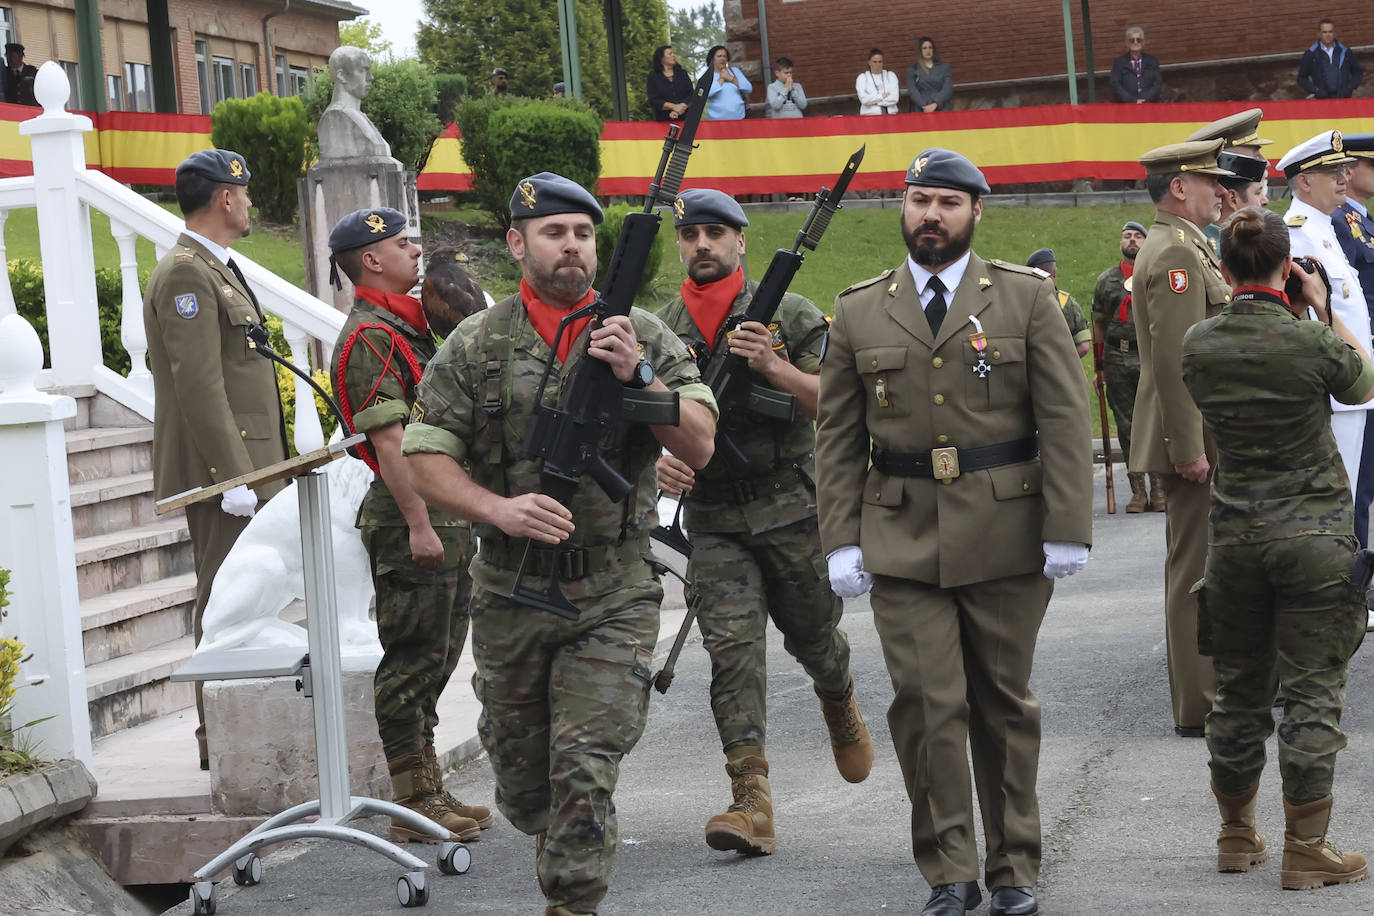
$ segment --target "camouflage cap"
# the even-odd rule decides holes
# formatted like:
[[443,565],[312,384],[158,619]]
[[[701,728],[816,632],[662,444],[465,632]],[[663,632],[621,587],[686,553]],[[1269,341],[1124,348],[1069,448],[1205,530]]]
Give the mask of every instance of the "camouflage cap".
[[1252,146],[1256,147],[1271,144],[1273,140],[1260,138],[1256,131],[1264,113],[1258,108],[1253,108],[1214,121],[1197,130],[1187,138],[1188,142],[1220,139],[1224,141],[1224,148]]
[[1138,161],[1145,168],[1148,175],[1167,174],[1178,172],[1208,175],[1218,177],[1233,177],[1233,173],[1219,167],[1217,161],[1224,142],[1220,139],[1204,141],[1188,141],[1166,145],[1151,150],[1142,155]]
[[673,211],[675,228],[688,225],[721,224],[739,230],[750,224],[741,206],[729,195],[715,189],[690,189],[680,193],[674,202]]
[[1290,178],[1309,170],[1353,162],[1354,158],[1345,153],[1343,134],[1338,130],[1329,130],[1322,132],[1289,150],[1279,161],[1278,167]]
[[594,223],[599,224],[604,218],[604,213],[593,195],[580,185],[562,176],[546,171],[529,177],[518,182],[509,203],[512,219],[519,220],[568,213],[583,213],[591,217]]
[[951,150],[939,148],[930,148],[917,155],[907,170],[904,184],[920,186],[947,188],[965,191],[974,195],[990,193],[990,188],[983,173],[967,158]]
[[252,175],[243,157],[234,151],[218,149],[211,149],[194,152],[177,167],[176,173],[179,177],[184,172],[195,172],[220,183],[247,186]]

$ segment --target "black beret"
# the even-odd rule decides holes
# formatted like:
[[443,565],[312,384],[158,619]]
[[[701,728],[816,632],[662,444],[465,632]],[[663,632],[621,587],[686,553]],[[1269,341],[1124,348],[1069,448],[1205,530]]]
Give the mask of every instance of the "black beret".
[[750,224],[741,207],[733,197],[715,189],[690,189],[680,193],[676,199],[673,208],[675,229],[686,225],[719,224],[739,230]]
[[5,52],[6,54],[14,52],[23,53],[25,52],[25,45],[15,42],[5,43]]
[[391,237],[405,231],[407,223],[405,215],[396,209],[383,207],[356,210],[341,218],[334,226],[329,236],[329,246],[332,252],[337,253],[365,246]]
[[242,156],[230,150],[210,149],[193,153],[177,167],[176,173],[179,177],[185,170],[195,172],[220,183],[248,186],[251,174]]
[[594,223],[599,224],[604,219],[604,213],[593,195],[580,185],[562,176],[549,172],[542,172],[524,179],[518,183],[509,203],[512,220],[517,220],[569,213],[583,213],[591,217]]
[[1053,250],[1047,247],[1043,247],[1033,251],[1026,261],[1026,266],[1031,267],[1038,267],[1043,264],[1053,262],[1057,259]]
[[906,174],[905,184],[962,190],[974,195],[989,193],[990,189],[983,173],[967,158],[953,151],[940,148],[931,148],[920,153],[912,162]]

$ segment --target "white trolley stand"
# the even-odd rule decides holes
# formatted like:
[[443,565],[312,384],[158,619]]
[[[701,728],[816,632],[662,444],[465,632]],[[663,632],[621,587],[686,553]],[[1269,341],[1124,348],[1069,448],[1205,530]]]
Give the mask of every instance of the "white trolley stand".
[[[299,496],[309,654],[296,649],[230,649],[197,656],[172,675],[173,680],[191,681],[299,675],[298,688],[312,699],[320,797],[272,816],[194,873],[190,899],[195,914],[216,913],[212,877],[232,864],[234,882],[247,887],[260,882],[263,865],[256,853],[263,848],[296,839],[319,838],[348,842],[370,849],[409,869],[397,882],[398,899],[404,907],[423,906],[428,900],[425,862],[389,841],[345,824],[365,815],[387,815],[442,842],[436,863],[443,874],[464,874],[471,865],[471,853],[463,844],[448,841],[449,831],[421,814],[391,802],[351,795],[350,789],[327,479],[317,468],[337,458],[348,447],[364,439],[360,435],[245,475],[158,502],[158,515],[213,497],[242,484],[248,487],[294,475]],[[298,823],[317,814],[317,821]]]

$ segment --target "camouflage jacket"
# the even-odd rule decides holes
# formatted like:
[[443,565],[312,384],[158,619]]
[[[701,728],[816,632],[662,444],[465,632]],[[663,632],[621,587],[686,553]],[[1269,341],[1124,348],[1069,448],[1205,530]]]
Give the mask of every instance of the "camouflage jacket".
[[[391,332],[370,329],[360,333],[351,350],[345,372],[347,397],[353,411],[353,425],[356,432],[367,433],[408,419],[418,379],[411,378],[411,371],[398,346],[394,348]],[[361,299],[356,299],[333,349],[336,362],[332,378],[337,386],[339,360],[346,342],[361,325],[380,324],[390,329],[408,344],[422,370],[434,355],[436,346],[432,336],[387,310]],[[359,510],[356,522],[358,526],[406,526],[406,521],[385,483],[378,477],[373,482]],[[428,513],[433,527],[457,525],[458,521],[431,508]]]
[[1096,282],[1091,307],[1094,322],[1102,322],[1105,328],[1106,351],[1121,353],[1123,340],[1129,345],[1129,352],[1135,352],[1136,333],[1132,314],[1128,307],[1128,320],[1122,321],[1120,317],[1120,305],[1127,292],[1121,266],[1117,263],[1100,274]]
[[[476,483],[506,497],[541,490],[541,461],[524,457],[523,441],[531,420],[540,378],[553,353],[530,323],[518,293],[464,320],[438,351],[422,378],[402,448],[407,455],[419,452],[446,454],[468,467]],[[622,422],[612,441],[603,445],[602,455],[635,486],[625,503],[613,503],[588,476],[568,504],[576,529],[564,547],[603,550],[614,545],[620,553],[648,553],[648,533],[657,524],[655,462],[662,449],[647,426]],[[715,403],[693,360],[671,331],[651,314],[634,308],[630,316],[645,356],[654,367],[657,378],[683,398],[705,403],[715,414]],[[474,531],[484,543],[471,569],[475,585],[509,596],[524,540],[509,538],[492,525],[474,524]],[[612,565],[563,586],[570,601],[605,594],[627,584],[627,574],[637,570]],[[555,364],[542,402],[550,407],[560,405],[576,368],[585,357],[587,329],[574,344],[567,364]],[[648,580],[648,567],[639,561],[637,569]]]
[[1079,303],[1068,293],[1062,290],[1056,290],[1057,300],[1069,329],[1075,345],[1091,340],[1092,336],[1087,320]]
[[[731,437],[749,459],[754,481],[767,484],[756,489],[757,497],[741,504],[725,492],[736,477],[723,457],[718,454],[706,468],[697,472],[697,487],[684,509],[688,530],[719,533],[755,533],[772,530],[816,515],[814,484],[815,423],[799,413],[791,423],[752,417],[731,430]],[[819,374],[822,348],[828,326],[827,317],[809,300],[791,293],[784,295],[769,325],[777,354],[807,373]],[[680,296],[657,314],[700,358],[725,346],[724,333],[702,348],[703,336]],[[731,308],[731,316],[743,314],[759,285],[751,281],[744,285]],[[786,483],[779,489],[771,484],[778,476]],[[762,385],[761,377],[751,372],[751,381]],[[797,471],[787,473],[795,464]]]
[[1351,487],[1331,429],[1328,395],[1344,403],[1359,403],[1374,386],[1374,369],[1322,322],[1294,319],[1280,303],[1239,292],[1219,315],[1196,323],[1183,337],[1182,378],[1217,443],[1218,463],[1212,486],[1209,543],[1216,545],[1252,543],[1310,534],[1353,534]]

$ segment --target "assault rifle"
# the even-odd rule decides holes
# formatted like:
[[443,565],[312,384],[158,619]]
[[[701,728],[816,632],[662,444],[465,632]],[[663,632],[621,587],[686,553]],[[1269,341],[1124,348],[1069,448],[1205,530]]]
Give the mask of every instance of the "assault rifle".
[[1107,413],[1107,394],[1103,377],[1105,341],[1094,340],[1092,346],[1094,366],[1094,386],[1099,402],[1099,415],[1104,458],[1106,498],[1108,514],[1116,514],[1116,505],[1113,477],[1113,461],[1110,432]]
[[753,383],[750,379],[747,357],[729,352],[728,334],[744,322],[753,321],[768,325],[804,258],[800,248],[815,250],[866,152],[866,144],[851,156],[836,180],[834,188],[822,188],[791,249],[779,249],[775,253],[745,312],[727,320],[717,338],[718,347],[702,370],[703,380],[711,388],[719,407],[715,450],[737,474],[746,472],[751,462],[735,442],[732,434],[751,421],[750,415],[786,422],[794,420],[796,398],[791,394]]
[[[583,474],[588,474],[614,503],[625,500],[633,486],[600,452],[621,420],[657,425],[678,425],[679,417],[677,393],[628,391],[605,361],[583,354],[570,382],[563,403],[557,407],[543,406],[543,396],[556,357],[549,358],[539,384],[532,421],[523,443],[524,456],[543,460],[540,474],[541,492],[566,505],[579,488]],[[570,311],[559,323],[552,346],[554,354],[570,323],[592,315],[599,326],[607,317],[629,315],[662,219],[654,210],[656,204],[670,205],[676,198],[691,152],[713,74],[709,70],[695,86],[693,100],[682,122],[671,125],[642,211],[626,215],[606,276],[605,287],[590,305]],[[535,546],[532,538],[526,545],[516,576],[513,600],[574,620],[581,614],[560,589],[560,562],[565,555],[559,547],[540,548],[550,561],[548,575],[539,587],[523,582]]]

